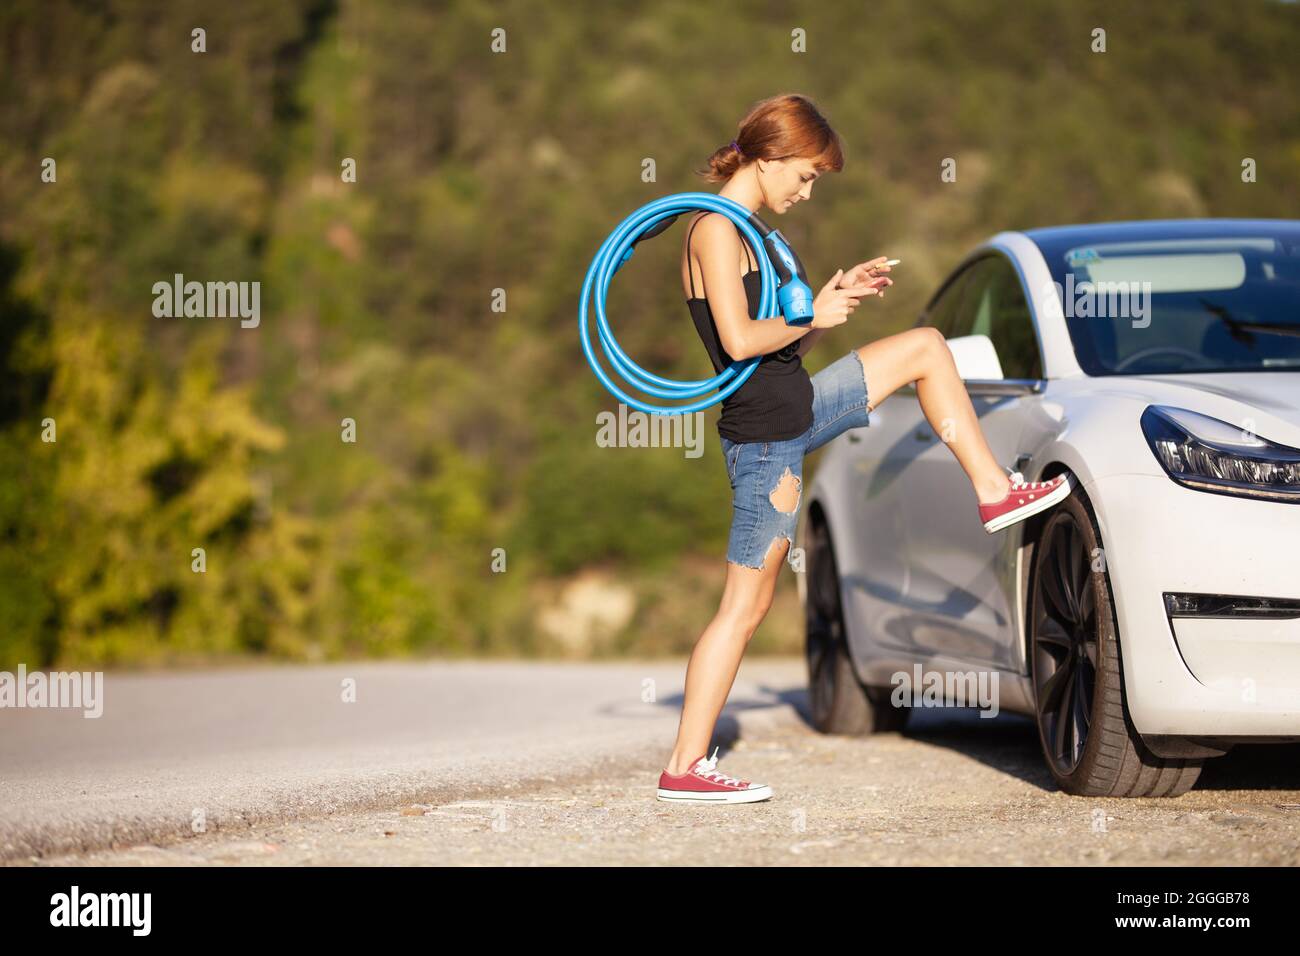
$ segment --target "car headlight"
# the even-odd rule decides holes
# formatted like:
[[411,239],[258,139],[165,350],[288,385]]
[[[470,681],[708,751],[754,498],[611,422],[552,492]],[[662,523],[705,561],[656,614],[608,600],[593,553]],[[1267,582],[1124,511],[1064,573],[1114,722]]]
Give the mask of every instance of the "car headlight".
[[1300,449],[1271,442],[1227,422],[1186,409],[1152,404],[1141,415],[1140,424],[1153,453],[1168,475],[1176,482],[1197,490],[1282,502],[1300,503]]

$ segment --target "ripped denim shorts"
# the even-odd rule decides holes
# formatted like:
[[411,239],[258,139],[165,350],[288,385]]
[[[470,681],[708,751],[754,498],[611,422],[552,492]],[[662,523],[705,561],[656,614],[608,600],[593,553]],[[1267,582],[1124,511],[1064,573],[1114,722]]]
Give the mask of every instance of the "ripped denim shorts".
[[860,357],[854,349],[811,377],[813,422],[803,434],[790,440],[762,442],[734,442],[720,435],[724,460],[733,492],[733,514],[726,560],[761,571],[770,547],[783,536],[792,544],[801,499],[803,458],[847,430],[869,424],[867,385]]

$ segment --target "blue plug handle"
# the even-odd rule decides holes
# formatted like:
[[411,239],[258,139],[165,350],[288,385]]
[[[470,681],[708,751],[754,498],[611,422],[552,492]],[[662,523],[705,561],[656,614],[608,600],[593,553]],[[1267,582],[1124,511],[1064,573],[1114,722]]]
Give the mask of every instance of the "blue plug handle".
[[787,325],[807,326],[814,317],[814,297],[801,261],[781,232],[766,225],[756,214],[751,214],[750,221],[764,237],[764,247],[780,281],[778,300]]

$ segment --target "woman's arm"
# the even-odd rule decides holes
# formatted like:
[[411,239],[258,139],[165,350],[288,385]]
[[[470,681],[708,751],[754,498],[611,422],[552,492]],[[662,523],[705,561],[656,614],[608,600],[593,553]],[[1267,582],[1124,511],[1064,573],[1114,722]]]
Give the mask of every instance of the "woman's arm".
[[807,334],[809,327],[789,326],[782,320],[751,320],[744,284],[737,270],[742,250],[742,241],[728,218],[718,213],[708,213],[699,220],[693,232],[703,277],[706,297],[717,328],[722,347],[731,358],[738,361],[775,351]]
[[816,331],[842,323],[862,296],[876,294],[876,289],[865,286],[836,287],[843,273],[839,270],[816,297],[813,322],[805,326],[790,326],[779,316],[754,320],[750,318],[744,285],[737,270],[741,254],[741,239],[727,217],[710,212],[700,219],[693,234],[700,236],[698,251],[707,299],[724,349],[733,360],[739,361],[773,352]]

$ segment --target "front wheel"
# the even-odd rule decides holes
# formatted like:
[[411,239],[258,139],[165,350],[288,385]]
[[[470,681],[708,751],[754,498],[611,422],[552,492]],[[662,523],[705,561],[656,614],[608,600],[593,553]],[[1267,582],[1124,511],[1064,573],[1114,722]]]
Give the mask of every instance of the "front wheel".
[[1178,796],[1190,789],[1200,774],[1204,759],[1160,758],[1146,747],[1133,725],[1126,704],[1122,676],[1119,633],[1113,611],[1098,526],[1083,493],[1078,489],[1049,514],[1035,546],[1030,600],[1031,672],[1040,742],[1050,770],[1062,790],[1075,795],[1127,797]]
[[809,692],[813,726],[821,733],[857,736],[903,729],[910,710],[892,706],[888,699],[876,701],[858,679],[851,662],[841,600],[839,578],[829,531],[824,521],[817,520],[811,524],[806,571],[808,576],[805,600],[806,651],[809,673]]

